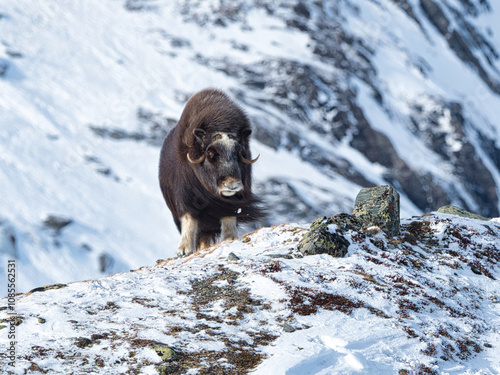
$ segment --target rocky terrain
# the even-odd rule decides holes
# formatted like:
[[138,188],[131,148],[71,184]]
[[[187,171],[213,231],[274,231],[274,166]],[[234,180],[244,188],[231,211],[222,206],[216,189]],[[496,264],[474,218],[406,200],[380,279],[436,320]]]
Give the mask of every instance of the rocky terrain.
[[[113,374],[304,374],[308,373],[355,374],[496,374],[500,369],[498,350],[500,343],[499,327],[500,297],[498,286],[500,254],[500,221],[469,218],[443,213],[433,212],[401,222],[399,235],[389,237],[377,226],[357,228],[337,224],[329,226],[329,232],[347,243],[347,254],[340,258],[325,254],[305,255],[299,245],[309,229],[308,225],[287,224],[261,229],[233,242],[225,242],[187,257],[161,260],[155,265],[98,279],[41,287],[17,296],[13,315],[9,315],[6,299],[1,300],[0,325],[2,338],[12,325],[17,337],[15,368],[9,365],[7,340],[0,341],[1,372],[8,374],[80,374],[84,373]],[[453,212],[469,216],[465,211]]]

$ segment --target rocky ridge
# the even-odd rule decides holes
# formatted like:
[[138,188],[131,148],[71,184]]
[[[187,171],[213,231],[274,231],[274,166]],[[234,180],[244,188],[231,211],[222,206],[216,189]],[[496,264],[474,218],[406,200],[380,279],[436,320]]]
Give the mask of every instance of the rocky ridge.
[[[256,374],[314,371],[334,368],[344,373],[375,372],[407,374],[493,374],[499,363],[493,359],[500,343],[497,326],[500,296],[496,287],[500,273],[500,225],[497,219],[468,218],[434,212],[402,221],[399,235],[389,237],[377,226],[363,227],[356,219],[349,225],[335,224],[336,232],[345,242],[347,251],[344,257],[336,258],[329,255],[303,255],[298,248],[309,227],[290,224],[261,229],[236,241],[222,243],[184,258],[159,260],[157,265],[94,280],[38,288],[16,297],[15,317],[8,316],[6,307],[0,307],[1,328],[6,328],[13,319],[18,334],[16,372],[2,359],[1,370],[8,375],[22,371],[59,374],[90,372],[112,374],[189,374],[244,374],[254,370]],[[316,358],[318,351],[328,353],[328,360]],[[6,357],[2,342],[0,357]]]

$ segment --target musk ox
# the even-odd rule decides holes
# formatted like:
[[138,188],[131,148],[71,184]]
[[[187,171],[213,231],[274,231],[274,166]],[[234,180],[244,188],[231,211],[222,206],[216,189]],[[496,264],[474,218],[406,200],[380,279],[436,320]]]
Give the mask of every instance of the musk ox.
[[251,192],[252,172],[252,165],[259,157],[252,160],[249,147],[250,124],[246,114],[223,92],[213,89],[205,89],[192,96],[188,101],[177,124],[166,137],[161,150],[159,166],[159,176],[160,186],[166,203],[182,236],[177,251],[178,256],[187,255],[196,250],[209,246],[220,235],[221,240],[237,239],[237,223],[253,221],[263,216],[258,200]]

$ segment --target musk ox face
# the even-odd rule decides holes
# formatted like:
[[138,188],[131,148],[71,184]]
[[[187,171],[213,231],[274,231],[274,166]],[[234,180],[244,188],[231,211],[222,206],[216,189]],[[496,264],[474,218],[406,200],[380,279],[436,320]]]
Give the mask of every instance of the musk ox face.
[[[194,130],[195,142],[195,148],[198,150],[197,155],[202,154],[197,159],[193,160],[188,152],[187,157],[189,161],[193,166],[196,175],[205,188],[214,195],[229,197],[242,193],[245,185],[246,175],[247,169],[245,165],[253,164],[258,158],[252,160],[246,159],[244,155],[246,152],[236,134],[217,132],[209,135],[203,130],[198,128]],[[244,139],[248,139],[251,132],[249,128],[244,135]]]

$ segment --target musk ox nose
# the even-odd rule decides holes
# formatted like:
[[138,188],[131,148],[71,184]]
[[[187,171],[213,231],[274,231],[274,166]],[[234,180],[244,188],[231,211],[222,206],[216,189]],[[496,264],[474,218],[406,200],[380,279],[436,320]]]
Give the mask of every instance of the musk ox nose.
[[231,177],[226,177],[221,180],[218,186],[219,193],[222,195],[227,196],[231,196],[235,194],[243,189],[243,185],[241,181],[241,180]]

